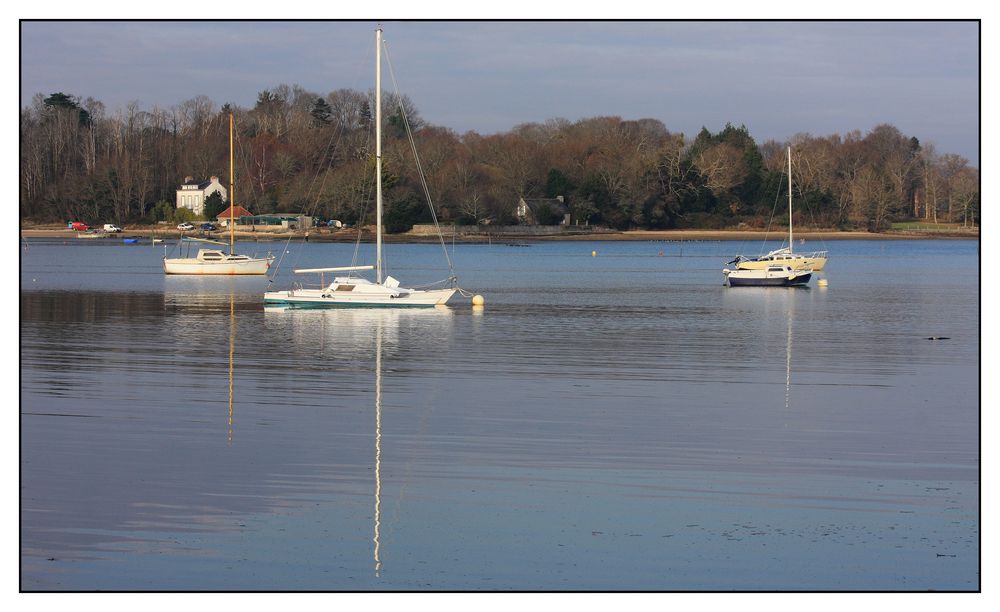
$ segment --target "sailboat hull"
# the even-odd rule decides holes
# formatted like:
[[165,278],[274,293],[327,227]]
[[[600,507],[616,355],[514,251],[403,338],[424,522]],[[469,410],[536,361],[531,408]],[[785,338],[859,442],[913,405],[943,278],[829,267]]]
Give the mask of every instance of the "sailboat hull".
[[[413,289],[400,287],[398,280],[383,275],[383,199],[382,170],[382,108],[381,65],[382,31],[380,27],[376,30],[375,61],[375,151],[376,249],[375,266],[346,266],[296,269],[296,273],[353,272],[362,269],[376,269],[376,281],[350,276],[336,278],[333,283],[321,288],[302,288],[268,292],[264,294],[264,307],[313,309],[348,308],[428,308],[445,305],[456,292],[456,288],[429,290]],[[449,280],[456,281],[453,274]]]
[[200,260],[196,258],[179,258],[175,259],[164,259],[164,270],[165,274],[189,275],[263,275],[267,273],[270,263],[270,259],[252,259],[245,261],[229,262],[225,261],[211,262]]
[[394,297],[390,295],[345,295],[325,290],[301,289],[265,293],[264,298],[265,305],[295,308],[423,308],[446,304],[456,291],[456,289],[449,289],[425,291],[413,291],[407,294]]

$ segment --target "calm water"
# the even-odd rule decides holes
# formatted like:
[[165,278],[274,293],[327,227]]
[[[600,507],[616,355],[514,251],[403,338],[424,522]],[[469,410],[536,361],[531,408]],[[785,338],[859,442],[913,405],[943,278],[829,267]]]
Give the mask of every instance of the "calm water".
[[[28,590],[840,590],[973,590],[979,588],[979,254],[974,241],[834,242],[806,246],[832,250],[825,289],[725,289],[720,269],[737,252],[756,254],[760,245],[723,242],[536,243],[531,246],[448,245],[463,287],[485,296],[486,308],[476,312],[460,297],[448,309],[420,311],[269,311],[261,306],[267,279],[163,277],[159,246],[32,241],[21,245],[21,514],[21,588]],[[349,264],[354,245],[251,243],[244,250],[273,251],[282,257],[273,287],[287,287],[292,268]],[[409,285],[445,278],[441,245],[388,245],[389,271]]]

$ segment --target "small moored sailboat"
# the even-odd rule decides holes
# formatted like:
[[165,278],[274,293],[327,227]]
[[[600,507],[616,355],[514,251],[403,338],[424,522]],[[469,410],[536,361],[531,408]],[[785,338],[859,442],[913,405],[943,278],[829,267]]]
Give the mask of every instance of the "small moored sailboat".
[[[235,254],[235,218],[231,211],[229,222],[230,232],[229,253],[216,249],[199,249],[195,257],[170,258],[164,257],[164,273],[169,274],[192,275],[265,275],[274,257],[270,254],[266,257],[260,258]],[[233,116],[231,112],[229,116],[230,138],[230,201],[235,202],[235,191],[233,141]],[[203,242],[209,242],[215,244],[225,244],[209,240],[199,240]],[[198,239],[182,237],[181,244],[186,240],[198,240]],[[235,203],[229,209],[235,211]]]
[[[298,274],[309,273],[323,274],[375,270],[375,281],[350,275],[335,277],[332,283],[325,285],[321,275],[320,288],[295,288],[264,293],[265,306],[283,306],[303,308],[368,307],[430,307],[446,304],[458,289],[454,286],[448,288],[428,290],[402,287],[395,278],[383,274],[383,240],[382,217],[383,207],[381,129],[381,65],[382,29],[376,29],[375,122],[376,142],[376,265],[297,269],[293,271]],[[447,281],[454,285],[456,277],[452,276]]]
[[740,286],[777,286],[781,287],[806,285],[811,278],[812,270],[804,269],[795,269],[787,264],[773,264],[764,269],[747,269],[723,270],[726,285],[731,287]]
[[792,207],[792,196],[791,147],[788,147],[788,173],[789,191],[788,212],[789,216],[788,239],[788,246],[772,251],[764,255],[755,258],[738,256],[729,263],[736,264],[736,268],[740,270],[764,270],[773,265],[788,265],[796,269],[806,269],[817,272],[822,270],[827,262],[828,251],[820,251],[809,253],[794,253],[792,247],[793,242]]

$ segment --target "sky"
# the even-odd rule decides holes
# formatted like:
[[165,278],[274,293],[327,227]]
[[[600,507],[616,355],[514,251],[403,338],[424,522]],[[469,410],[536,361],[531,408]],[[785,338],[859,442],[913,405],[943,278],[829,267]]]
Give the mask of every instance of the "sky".
[[[957,153],[979,166],[979,23],[951,21],[389,21],[381,22],[399,91],[409,96],[425,121],[459,132],[498,133],[523,123],[614,115],[627,119],[656,118],[670,130],[693,137],[703,126],[718,132],[727,122],[746,125],[757,142],[786,140],[801,132],[819,136],[858,130],[864,134],[880,123],[892,123],[905,134],[935,145],[939,153]],[[259,92],[281,84],[298,85],[321,96],[342,87],[366,91],[373,86],[374,21],[265,21],[235,22],[205,21],[22,21],[20,25],[20,104],[27,107],[35,94],[61,92],[102,101],[110,113],[135,101],[140,109],[169,108],[199,95],[207,95],[218,107],[227,102],[251,108]],[[386,67],[384,89],[394,89]]]

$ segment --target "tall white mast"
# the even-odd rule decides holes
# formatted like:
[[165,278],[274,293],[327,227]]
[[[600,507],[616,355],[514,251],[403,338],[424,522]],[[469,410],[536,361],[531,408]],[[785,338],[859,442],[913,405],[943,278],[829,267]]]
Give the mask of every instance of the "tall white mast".
[[229,116],[230,174],[230,189],[229,193],[230,213],[229,225],[230,231],[230,255],[235,254],[234,247],[234,217],[235,213],[234,209],[236,200],[235,199],[234,160],[233,133],[233,113],[230,111]]
[[376,180],[377,228],[376,279],[378,283],[382,283],[383,278],[382,265],[382,216],[383,212],[382,181],[381,124],[381,73],[380,69],[381,43],[382,31],[379,27],[376,31],[376,70],[375,93],[376,149]]
[[792,180],[791,157],[791,147],[788,145],[788,172],[789,194],[789,244],[788,248],[791,255],[793,247],[792,222]]

